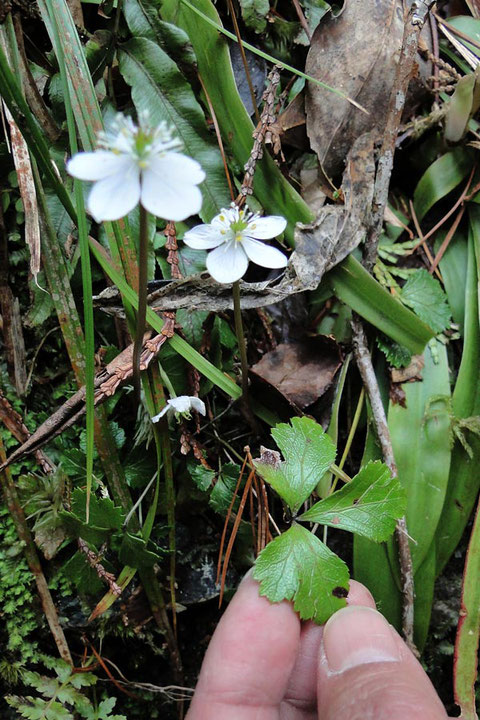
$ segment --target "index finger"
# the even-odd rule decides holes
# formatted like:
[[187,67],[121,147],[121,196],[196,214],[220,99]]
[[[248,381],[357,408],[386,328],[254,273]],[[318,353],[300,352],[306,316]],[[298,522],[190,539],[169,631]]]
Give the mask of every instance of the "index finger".
[[300,636],[300,622],[291,605],[286,602],[273,604],[258,594],[258,584],[248,575],[241,584],[220,622],[208,647],[193,700],[186,720],[212,720],[219,718],[226,720],[273,720],[278,717],[280,703],[286,691],[297,654]]

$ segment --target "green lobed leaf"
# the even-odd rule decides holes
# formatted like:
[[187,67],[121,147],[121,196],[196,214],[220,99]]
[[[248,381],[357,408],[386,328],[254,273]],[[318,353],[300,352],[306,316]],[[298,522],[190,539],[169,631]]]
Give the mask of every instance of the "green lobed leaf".
[[269,543],[256,559],[253,577],[260,582],[260,594],[265,596],[272,602],[279,602],[285,599],[294,601],[294,608],[299,614],[301,619],[312,619],[319,624],[323,623],[337,610],[346,605],[345,598],[348,592],[349,575],[347,565],[313,534],[298,524],[294,524],[289,530]]
[[212,508],[221,515],[225,516],[229,508],[240,473],[240,467],[236,464],[232,463],[228,463],[223,466],[211,493],[209,503]]
[[393,478],[387,466],[378,461],[368,463],[354,478],[341,489],[317,503],[297,519],[304,521],[314,522],[359,534],[376,542],[384,541],[394,532],[397,519],[404,515],[406,506],[405,492],[397,478]]
[[159,562],[161,558],[159,553],[151,550],[152,542],[147,543],[144,539],[127,532],[124,534],[119,553],[119,560],[125,565],[132,567],[141,568],[145,567],[148,568],[152,567]]
[[209,469],[197,462],[190,460],[187,464],[188,473],[198,489],[205,492],[211,487],[215,477],[215,471]]
[[118,61],[121,74],[132,89],[132,98],[138,113],[148,111],[152,123],[156,125],[163,121],[174,127],[183,144],[183,152],[199,161],[206,174],[206,179],[201,185],[203,204],[200,214],[203,220],[208,222],[223,207],[229,207],[230,197],[221,156],[215,140],[208,132],[203,112],[194,95],[192,89],[172,59],[154,42],[145,38],[134,38],[121,45],[118,54]]
[[[62,571],[65,575],[75,586],[79,593],[93,595],[99,593],[105,587],[95,571],[88,563],[84,554],[78,551],[63,564]],[[113,571],[114,568],[102,560],[102,564],[107,571]]]
[[418,316],[434,330],[438,333],[446,329],[451,324],[451,311],[448,304],[446,296],[438,281],[429,274],[424,268],[418,270],[410,276],[401,291],[401,297],[404,303],[411,307]]
[[254,462],[259,473],[274,489],[289,506],[293,514],[297,512],[301,505],[310,495],[324,474],[335,460],[336,450],[334,443],[319,424],[307,417],[293,417],[290,425],[282,423],[272,430],[272,435],[286,460],[277,466],[258,461]]
[[240,0],[240,5],[243,19],[247,27],[253,29],[256,33],[260,33],[265,30],[267,23],[267,15],[270,10],[270,5],[269,0]]
[[376,337],[376,343],[378,347],[384,354],[388,363],[395,368],[399,368],[408,366],[411,360],[412,356],[411,352],[408,349],[401,345],[392,341],[382,334],[381,334]]
[[104,541],[115,531],[120,529],[123,521],[124,515],[121,508],[115,506],[110,498],[99,498],[92,494],[90,499],[89,522],[86,522],[86,492],[77,487],[72,494],[71,512],[63,510],[59,513],[70,534],[76,537],[80,537],[89,542],[100,544]]

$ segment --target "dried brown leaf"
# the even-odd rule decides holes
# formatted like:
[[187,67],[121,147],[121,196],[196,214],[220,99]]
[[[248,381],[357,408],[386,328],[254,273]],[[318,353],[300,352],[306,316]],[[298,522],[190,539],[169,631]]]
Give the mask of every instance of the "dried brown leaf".
[[10,130],[10,138],[13,157],[18,179],[19,189],[24,208],[25,218],[25,239],[30,251],[30,270],[36,282],[40,267],[41,248],[40,239],[40,232],[38,211],[36,193],[28,147],[18,127],[9,111],[5,105],[5,111]]
[[[371,131],[379,137],[383,134],[385,125],[391,89],[394,81],[404,27],[403,4],[401,0],[346,0],[344,12],[338,17],[329,16],[316,28],[307,58],[306,73],[328,84],[341,89],[343,93],[356,100],[368,111],[368,115],[359,111],[344,99],[312,83],[307,86],[306,99],[307,133],[325,174],[335,178],[341,173],[346,156],[355,139],[363,133]],[[422,84],[418,82],[410,85],[413,104],[422,88]],[[426,76],[430,73],[427,63],[418,57],[420,73]],[[425,41],[430,45],[429,36],[424,34]]]
[[319,399],[331,385],[336,373],[341,365],[341,354],[338,345],[332,340],[320,337],[307,339],[297,343],[281,344],[274,350],[264,355],[260,361],[250,370],[258,377],[274,386],[288,401],[303,409],[311,405]]

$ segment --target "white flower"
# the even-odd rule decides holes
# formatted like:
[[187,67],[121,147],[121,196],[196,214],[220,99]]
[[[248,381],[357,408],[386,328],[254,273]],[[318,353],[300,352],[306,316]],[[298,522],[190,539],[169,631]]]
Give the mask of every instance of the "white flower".
[[99,135],[99,149],[93,152],[77,153],[67,164],[67,170],[73,176],[81,180],[94,182],[88,198],[87,208],[97,222],[116,220],[126,215],[140,202],[145,209],[156,216],[173,221],[180,221],[199,212],[202,204],[202,195],[197,185],[205,179],[205,174],[198,162],[178,152],[181,142],[173,137],[171,130],[164,121],[154,128],[149,125],[147,114],[142,114],[138,128],[130,118],[119,114],[109,131]]
[[214,217],[210,224],[199,225],[186,232],[183,239],[186,244],[195,249],[215,249],[208,255],[206,263],[207,269],[213,278],[220,283],[234,283],[245,274],[250,260],[261,266],[269,268],[281,268],[287,265],[289,259],[279,250],[258,241],[273,238],[283,232],[287,223],[282,216],[269,216],[265,217],[249,212],[247,206],[241,210],[232,204],[231,208],[221,210],[220,214]]
[[168,400],[166,405],[161,412],[152,418],[152,422],[157,422],[167,413],[173,412],[177,415],[182,415],[183,417],[190,418],[190,411],[194,410],[203,415],[207,414],[204,402],[199,398],[191,396],[179,396]]

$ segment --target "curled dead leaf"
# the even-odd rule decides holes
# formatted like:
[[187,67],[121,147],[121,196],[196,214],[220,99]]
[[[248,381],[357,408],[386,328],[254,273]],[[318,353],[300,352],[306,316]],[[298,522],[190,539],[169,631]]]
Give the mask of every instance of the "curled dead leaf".
[[[403,37],[404,19],[402,0],[346,0],[344,12],[338,17],[330,16],[318,26],[313,36],[306,64],[306,73],[338,89],[361,104],[368,111],[368,115],[357,110],[351,103],[311,82],[307,87],[306,102],[307,133],[325,174],[334,178],[341,174],[346,156],[357,137],[366,132],[372,132],[380,138],[384,130],[391,91]],[[422,78],[431,74],[430,64],[418,56],[418,77],[411,82],[405,113],[408,117],[419,97],[425,93]],[[427,45],[431,46],[428,28],[423,30],[423,37]]]

